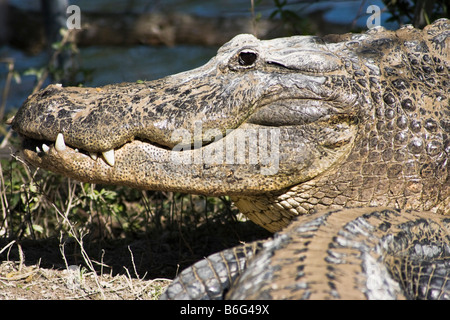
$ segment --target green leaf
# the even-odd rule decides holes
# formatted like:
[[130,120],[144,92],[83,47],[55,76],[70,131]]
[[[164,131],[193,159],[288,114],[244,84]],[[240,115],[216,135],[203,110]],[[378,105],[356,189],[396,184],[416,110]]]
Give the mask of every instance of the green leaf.
[[37,232],[42,234],[44,231],[43,227],[39,225],[33,224],[32,226],[33,230]]

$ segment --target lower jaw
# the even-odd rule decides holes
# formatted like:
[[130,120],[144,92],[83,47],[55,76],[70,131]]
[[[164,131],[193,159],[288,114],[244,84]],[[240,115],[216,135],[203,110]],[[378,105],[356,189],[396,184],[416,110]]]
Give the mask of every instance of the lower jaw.
[[[237,165],[232,168],[223,165],[209,166],[200,163],[171,165],[170,151],[137,141],[131,142],[116,150],[116,162],[113,167],[100,158],[94,160],[87,154],[68,147],[64,150],[58,152],[52,144],[47,151],[36,152],[36,146],[41,146],[41,142],[25,139],[22,152],[27,162],[35,166],[84,182],[113,185],[122,185],[140,189],[169,191],[217,196],[247,194],[258,194],[283,189],[288,184],[294,183],[291,178],[284,175],[277,175],[266,177],[260,175],[258,168],[246,165]],[[258,174],[264,181],[255,179]]]

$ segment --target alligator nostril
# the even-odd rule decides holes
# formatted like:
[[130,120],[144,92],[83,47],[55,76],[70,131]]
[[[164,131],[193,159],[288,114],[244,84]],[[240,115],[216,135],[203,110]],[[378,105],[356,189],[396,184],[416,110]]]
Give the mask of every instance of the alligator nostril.
[[255,62],[257,58],[257,54],[253,52],[241,52],[239,55],[238,61],[241,66],[251,66]]

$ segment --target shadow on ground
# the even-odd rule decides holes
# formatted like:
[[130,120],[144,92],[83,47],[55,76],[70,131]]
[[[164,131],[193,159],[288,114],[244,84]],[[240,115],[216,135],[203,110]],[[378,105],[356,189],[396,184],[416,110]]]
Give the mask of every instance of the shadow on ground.
[[[196,233],[184,234],[184,230],[143,234],[131,236],[123,239],[107,240],[84,240],[83,247],[90,259],[103,264],[103,272],[115,274],[125,273],[124,267],[137,271],[139,277],[151,278],[162,277],[172,279],[178,272],[210,254],[247,242],[268,238],[271,234],[248,220],[247,222],[232,222],[228,225],[222,224],[213,226],[209,225],[200,226]],[[51,238],[53,239],[16,241],[20,244],[24,257],[24,263],[28,265],[39,265],[44,268],[66,269],[66,260],[68,265],[85,265],[80,246],[73,238],[62,239]],[[6,249],[0,256],[1,261],[11,260],[20,261],[18,246],[11,246],[10,250]],[[10,241],[0,240],[0,249],[5,247]],[[96,268],[100,271],[101,267],[99,264]]]

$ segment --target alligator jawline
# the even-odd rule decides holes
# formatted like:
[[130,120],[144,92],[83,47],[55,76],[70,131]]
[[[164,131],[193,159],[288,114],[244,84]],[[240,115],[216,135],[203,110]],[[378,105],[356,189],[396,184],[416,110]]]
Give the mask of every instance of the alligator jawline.
[[[93,161],[97,161],[103,154],[103,161],[110,166],[114,166],[114,156],[108,160],[108,156],[101,152],[91,152],[65,144],[63,149],[58,148],[55,141],[41,140],[34,139],[27,137],[23,137],[22,142],[22,148],[25,155],[28,160],[31,160],[32,163],[35,163],[34,159],[39,158],[45,159],[44,157],[54,151],[58,154],[65,152],[69,152],[85,156],[87,161],[88,158]],[[136,138],[133,141],[144,144],[151,145],[159,149],[163,149],[169,152],[169,148],[158,144]],[[115,152],[120,149],[124,147],[128,142],[113,149]]]

